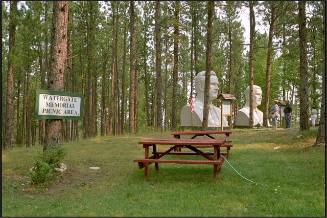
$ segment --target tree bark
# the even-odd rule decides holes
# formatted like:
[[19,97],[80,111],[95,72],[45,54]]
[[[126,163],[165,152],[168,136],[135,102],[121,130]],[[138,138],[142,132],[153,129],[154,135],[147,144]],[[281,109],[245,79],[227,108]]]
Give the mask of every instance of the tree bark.
[[106,85],[107,77],[107,71],[106,71],[108,59],[109,54],[107,53],[110,51],[104,51],[103,54],[104,58],[105,57],[103,62],[102,65],[102,71],[101,90],[101,118],[100,116],[101,121],[101,125],[100,132],[101,136],[104,136],[106,133],[105,129],[106,119],[106,102],[107,95],[106,97],[107,89]]
[[129,113],[129,129],[130,133],[135,134],[136,132],[136,81],[137,78],[136,73],[136,68],[135,70],[136,64],[136,53],[135,55],[136,50],[135,31],[135,15],[134,2],[130,0],[130,92]]
[[17,5],[17,1],[13,1],[11,2],[10,3],[10,10],[9,33],[9,56],[8,61],[7,82],[6,105],[6,111],[5,134],[5,139],[4,148],[9,147],[7,148],[11,148],[13,147],[14,137],[14,105],[13,99],[14,77],[14,70],[15,41],[16,23]]
[[[317,136],[316,141],[314,145],[315,146],[325,145],[326,141],[325,134],[326,134],[325,132],[326,126],[325,128],[326,120],[326,73],[323,73],[322,78],[322,89],[321,106],[320,121]],[[323,47],[324,52],[326,49],[326,45],[324,42]],[[325,13],[323,16],[324,19],[322,20],[325,20]],[[324,67],[324,71],[326,70]]]
[[[90,37],[91,31],[90,29],[92,28],[90,24],[91,15],[88,15],[87,20],[87,46],[86,50],[87,62],[87,80],[86,99],[87,108],[86,113],[86,120],[87,122],[85,126],[86,130],[86,135],[87,137],[91,137],[93,132],[92,127],[93,127],[92,122],[92,111],[93,101],[92,96],[93,98],[92,73],[91,68],[92,60],[92,56],[91,52],[92,48],[92,43]],[[92,3],[93,2],[89,2],[87,3],[91,8]]]
[[209,94],[210,88],[210,77],[212,57],[212,27],[214,11],[214,1],[208,1],[208,13],[207,34],[207,38],[206,59],[206,68],[205,79],[204,100],[204,106],[202,128],[204,131],[208,126],[209,102],[210,94],[210,92]]
[[250,17],[250,41],[249,60],[249,105],[250,109],[249,118],[249,127],[252,128],[253,128],[253,100],[252,102],[253,96],[253,87],[254,81],[253,83],[254,78],[253,73],[253,54],[254,42],[255,24],[255,20],[253,6],[253,1],[249,1]]
[[[48,87],[48,81],[50,72],[49,67],[50,69],[50,62],[51,58],[49,58],[49,36],[48,31],[45,35],[45,41],[44,51],[45,49],[44,56],[44,63],[43,65],[44,67],[42,75],[44,75],[45,76],[41,79],[42,89],[47,89]],[[40,128],[39,141],[42,146],[45,142],[46,126],[46,120],[40,120]],[[50,2],[46,2],[44,5],[45,14],[44,15],[45,19],[44,21],[45,29],[49,31],[49,27],[47,23],[48,19],[49,7]]]
[[[168,107],[168,99],[167,95],[168,83],[168,71],[169,55],[168,51],[169,47],[168,43],[169,37],[167,32],[165,31],[165,37],[164,41],[165,47],[165,71],[164,88],[164,115],[165,119],[164,121],[165,125],[165,129],[168,129],[169,127],[169,121],[168,117],[169,112]],[[167,29],[167,23],[165,26],[165,30]]]
[[30,74],[30,67],[25,73],[24,85],[24,89],[23,110],[23,123],[24,127],[23,132],[24,143],[26,147],[29,147],[30,145],[30,128],[29,130],[30,125],[29,110],[29,100],[30,102],[29,95],[29,88],[30,80],[29,82]]
[[94,96],[95,97],[96,92],[94,83],[95,73],[93,70],[94,66],[94,39],[95,17],[94,19],[95,14],[93,13],[94,9],[94,2],[87,2],[87,9],[88,13],[87,18],[87,43],[86,47],[87,65],[87,78],[86,101],[87,107],[86,114],[87,118],[86,116],[87,125],[85,126],[86,130],[86,136],[89,137],[95,136],[95,121],[96,123],[95,114],[95,108],[93,107],[96,107]]
[[[285,34],[286,36],[285,29],[285,23],[283,23],[282,26],[282,55],[285,56],[286,54],[285,50],[286,48],[286,41],[285,36],[286,38]],[[286,98],[286,84],[283,83],[282,86],[283,97],[283,101],[288,100],[288,95]],[[282,63],[282,73],[284,79],[286,75],[285,69],[286,65],[286,63],[285,58],[283,58]],[[289,90],[288,88],[287,91]]]
[[194,97],[193,96],[193,88],[194,72],[193,74],[194,68],[194,41],[195,25],[195,9],[194,2],[191,2],[191,11],[192,23],[191,34],[190,51],[190,60],[191,58],[190,65],[190,98]]
[[274,30],[274,25],[276,18],[275,9],[276,11],[276,2],[271,1],[273,2],[270,2],[271,6],[271,10],[270,23],[268,41],[267,57],[266,62],[266,83],[264,99],[264,103],[263,122],[263,126],[268,127],[268,126],[269,104],[271,80],[272,68],[272,54],[273,52],[272,41]]
[[[68,10],[68,5],[67,1],[57,1],[53,3],[54,11],[53,17],[54,21],[53,31],[54,33],[52,60],[51,67],[52,71],[51,76],[49,79],[49,90],[55,90],[62,91],[64,88],[64,79],[65,65],[65,61],[67,57],[67,32]],[[46,141],[43,147],[44,151],[53,146],[55,146],[61,143],[61,124],[60,120],[47,120],[46,129]]]
[[178,72],[178,65],[179,45],[179,19],[180,3],[179,1],[175,1],[174,19],[174,52],[173,50],[174,56],[173,76],[173,84],[172,103],[172,130],[175,130],[176,128],[177,122],[176,118],[177,104],[177,92]]
[[21,144],[22,142],[22,134],[20,130],[19,132],[20,127],[21,127],[20,104],[20,97],[21,93],[20,95],[21,89],[21,79],[19,78],[17,82],[17,100],[16,115],[17,113],[16,118],[16,144]]
[[326,107],[326,75],[327,74],[323,73],[322,84],[322,89],[321,106],[320,121],[317,135],[316,140],[314,146],[318,146],[322,145],[326,143],[325,132]]
[[194,30],[194,66],[195,74],[196,76],[199,72],[198,61],[198,33],[197,29],[198,25],[198,17],[197,13],[198,9],[197,10],[198,4],[199,3],[195,1],[194,3],[195,5],[193,17],[192,21],[192,23],[194,19],[194,21],[193,26],[194,24],[193,32]]
[[319,95],[316,94],[317,88],[317,72],[316,49],[316,31],[314,27],[313,28],[312,32],[313,36],[313,39],[311,43],[312,45],[312,64],[313,70],[312,68],[311,86],[311,93],[310,97],[312,100],[312,107],[318,108],[318,104],[319,100],[318,99]]
[[110,117],[109,115],[109,117],[111,126],[110,128],[112,132],[110,132],[114,135],[116,134],[117,118],[117,103],[118,105],[117,98],[117,83],[118,79],[117,74],[117,48],[118,42],[117,44],[118,36],[117,38],[118,26],[118,9],[117,11],[118,6],[116,2],[114,3],[113,1],[113,8],[112,6],[113,14],[113,34],[112,55],[112,63],[111,92]]
[[124,26],[124,30],[123,47],[123,59],[122,74],[121,81],[122,79],[121,88],[122,91],[121,96],[122,94],[121,101],[121,117],[120,115],[121,121],[120,120],[121,124],[120,123],[121,130],[121,134],[125,133],[124,132],[125,118],[125,87],[126,63],[126,58],[127,48],[126,44],[127,36],[127,29],[125,23]]
[[156,57],[156,106],[157,110],[156,121],[156,128],[162,130],[162,88],[161,67],[161,51],[162,53],[161,44],[161,14],[160,1],[156,1],[155,10],[155,37]]
[[150,106],[149,95],[149,76],[147,70],[147,59],[148,55],[147,50],[147,44],[146,44],[148,40],[147,35],[147,30],[148,26],[146,25],[144,25],[144,39],[143,43],[144,55],[143,59],[144,63],[143,62],[144,72],[144,76],[145,94],[144,92],[145,98],[145,106],[146,120],[147,126],[151,126]]
[[298,4],[299,12],[298,16],[299,16],[299,37],[300,59],[300,66],[299,70],[300,82],[299,92],[300,98],[300,130],[307,130],[310,128],[309,121],[309,114],[308,110],[309,106],[308,101],[308,75],[307,56],[306,35],[306,20],[305,7],[306,1],[299,1]]

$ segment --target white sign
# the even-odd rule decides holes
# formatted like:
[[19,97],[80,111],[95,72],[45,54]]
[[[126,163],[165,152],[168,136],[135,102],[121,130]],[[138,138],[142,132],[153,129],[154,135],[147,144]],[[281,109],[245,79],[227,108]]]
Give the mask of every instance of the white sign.
[[223,101],[222,108],[223,112],[222,110],[224,116],[230,116],[231,114],[231,105],[230,101]]
[[37,115],[42,116],[56,116],[79,117],[81,112],[81,97],[64,96],[60,95],[46,94],[39,94],[38,99],[39,101]]

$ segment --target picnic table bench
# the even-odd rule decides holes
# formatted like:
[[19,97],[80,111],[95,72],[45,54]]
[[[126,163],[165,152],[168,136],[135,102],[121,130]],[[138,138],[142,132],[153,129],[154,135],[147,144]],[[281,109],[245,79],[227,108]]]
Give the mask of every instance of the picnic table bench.
[[[164,163],[187,164],[206,164],[213,165],[213,176],[216,177],[217,173],[220,169],[221,166],[225,160],[221,157],[220,148],[225,145],[225,139],[180,139],[172,138],[170,139],[143,139],[138,143],[143,145],[144,151],[145,152],[144,159],[138,159],[133,161],[138,163],[140,169],[144,167],[144,176],[147,177],[148,173],[148,166],[153,163],[155,163],[155,169],[159,171],[159,163]],[[166,160],[160,159],[166,155],[197,155],[205,158],[201,160],[169,159],[170,160],[164,159]],[[170,146],[168,149],[162,152],[157,151],[157,146],[166,145]],[[187,148],[194,152],[173,152],[177,148]],[[209,147],[213,148],[213,152],[207,152],[200,150],[203,148],[207,148]],[[149,156],[149,148],[152,147],[152,154],[153,155]]]
[[[232,135],[232,131],[226,130],[186,130],[184,131],[175,131],[170,134],[174,136],[174,138],[181,139],[181,137],[182,135],[187,136],[185,135],[190,135],[192,136],[191,139],[194,139],[199,136],[206,136],[212,139],[214,139],[216,138],[212,135],[225,135],[225,138],[226,142],[225,142],[223,147],[226,147],[226,153],[224,153],[228,159],[230,149],[233,145],[232,146],[232,141],[228,139],[231,133]],[[179,147],[176,151],[181,151]]]

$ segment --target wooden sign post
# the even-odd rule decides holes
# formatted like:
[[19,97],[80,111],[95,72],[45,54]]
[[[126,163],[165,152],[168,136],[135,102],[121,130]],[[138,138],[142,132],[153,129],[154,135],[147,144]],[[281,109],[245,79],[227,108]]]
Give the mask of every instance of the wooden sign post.
[[[233,112],[232,108],[233,104],[232,104],[235,99],[236,99],[233,95],[229,94],[219,94],[218,96],[218,100],[219,98],[221,102],[221,130],[223,130],[223,116],[229,117],[232,118]],[[229,124],[230,128],[231,126],[231,120],[233,119],[230,119]]]

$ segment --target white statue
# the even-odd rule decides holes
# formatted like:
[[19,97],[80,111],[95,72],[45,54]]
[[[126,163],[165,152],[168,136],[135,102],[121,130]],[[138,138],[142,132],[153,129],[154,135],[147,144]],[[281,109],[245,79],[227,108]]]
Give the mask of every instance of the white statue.
[[[205,75],[205,70],[197,74],[194,79],[195,85],[196,96],[192,108],[190,105],[186,105],[182,108],[181,113],[181,126],[202,126],[203,117],[204,103]],[[221,110],[217,107],[212,104],[212,100],[216,99],[218,95],[218,79],[215,72],[211,71],[210,74],[209,102],[208,127],[221,127]],[[227,128],[228,124],[226,118],[223,115],[223,126]]]
[[[253,85],[253,99],[252,103],[253,107],[253,126],[257,126],[258,125],[262,126],[263,122],[263,112],[258,109],[257,106],[261,105],[262,96],[262,92],[261,87],[257,86],[258,85]],[[244,107],[238,111],[235,120],[235,126],[249,126],[249,118],[250,114],[249,101],[249,86],[245,89],[245,94],[246,102]]]

